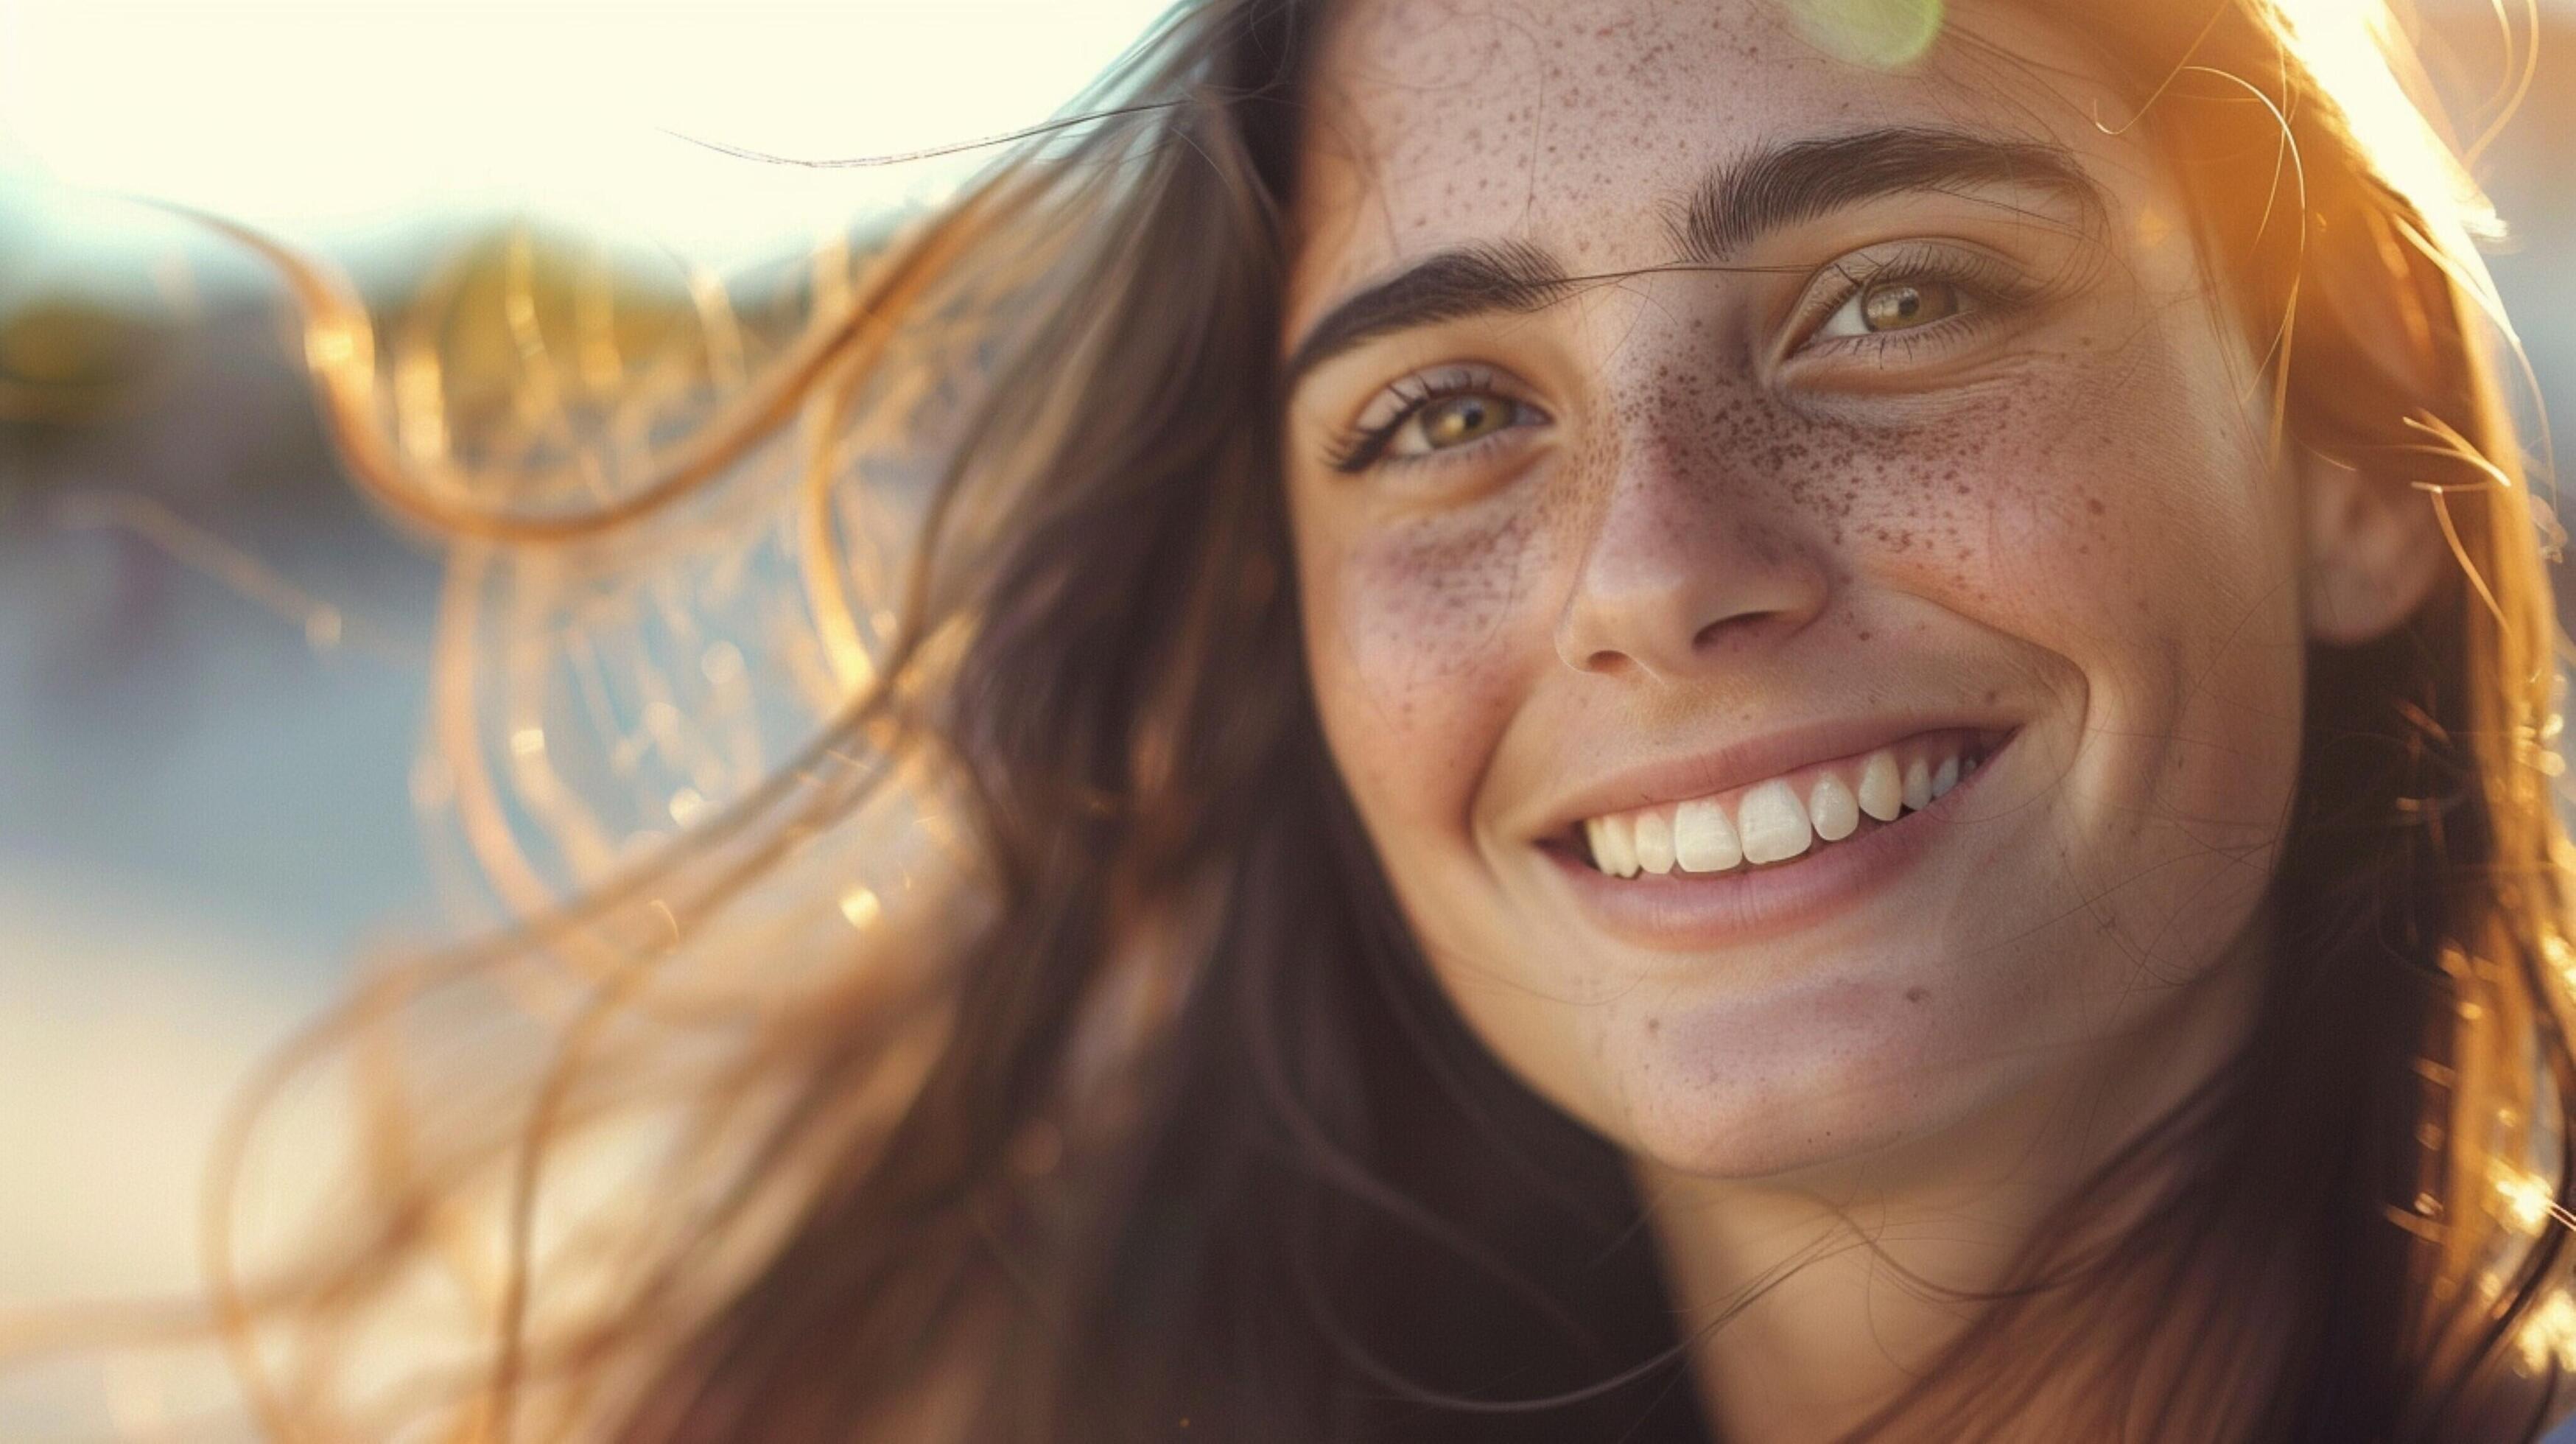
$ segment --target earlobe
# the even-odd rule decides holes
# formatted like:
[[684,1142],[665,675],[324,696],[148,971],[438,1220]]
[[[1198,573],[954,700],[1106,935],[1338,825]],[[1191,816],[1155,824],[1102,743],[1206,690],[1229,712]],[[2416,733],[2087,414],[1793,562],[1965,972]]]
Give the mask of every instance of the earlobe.
[[2434,513],[2435,496],[2403,480],[2360,470],[2302,445],[2295,450],[2304,517],[2306,560],[2303,576],[2303,603],[2307,633],[2313,640],[2346,646],[2374,640],[2400,625],[2422,605],[2452,557]]

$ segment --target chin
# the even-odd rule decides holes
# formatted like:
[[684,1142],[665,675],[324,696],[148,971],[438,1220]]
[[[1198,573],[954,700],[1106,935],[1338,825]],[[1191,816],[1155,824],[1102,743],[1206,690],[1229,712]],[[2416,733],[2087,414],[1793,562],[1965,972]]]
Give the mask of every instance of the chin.
[[1815,1174],[1938,1139],[2025,1083],[2030,1054],[1996,1039],[1990,1047],[1974,1047],[1937,1003],[1934,985],[1897,980],[1822,985],[1783,1007],[1713,1006],[1696,1015],[1668,1012],[1649,1027],[1642,1046],[1627,1056],[1620,1085],[1622,1144],[1643,1163],[1704,1178],[1756,1179]]

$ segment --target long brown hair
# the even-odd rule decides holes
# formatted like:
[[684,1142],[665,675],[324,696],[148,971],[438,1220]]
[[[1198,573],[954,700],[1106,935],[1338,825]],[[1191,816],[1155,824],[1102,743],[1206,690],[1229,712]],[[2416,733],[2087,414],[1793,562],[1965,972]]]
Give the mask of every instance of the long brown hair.
[[[324,272],[271,247],[304,300],[325,407],[357,477],[398,512],[459,538],[460,598],[513,564],[586,580],[679,562],[688,536],[771,503],[789,508],[822,675],[841,701],[820,737],[638,858],[606,850],[567,902],[508,844],[484,850],[521,917],[501,940],[400,969],[288,1053],[243,1105],[244,1135],[298,1070],[342,1047],[359,1062],[363,1175],[295,1270],[249,1283],[232,1267],[233,1175],[219,1177],[209,1229],[227,1325],[267,1425],[282,1437],[387,1437],[399,1423],[454,1438],[1525,1439],[1687,1437],[1701,1426],[1638,1201],[1615,1150],[1512,1081],[1445,1005],[1380,877],[1318,731],[1302,665],[1277,459],[1275,365],[1302,87],[1324,6],[1314,0],[1202,0],[1179,7],[1081,107],[898,234],[770,365],[713,394],[703,423],[624,486],[559,455],[509,467],[418,443],[420,375],[380,364],[363,310]],[[2538,1431],[2576,1327],[2563,1296],[2566,845],[2553,809],[2556,661],[2538,528],[2499,379],[2494,305],[2467,237],[2475,200],[2368,38],[2368,7],[2108,2],[2052,8],[2102,53],[2155,149],[2188,193],[2212,276],[2266,358],[2284,441],[2421,492],[2459,564],[2409,624],[2367,647],[2311,647],[2299,796],[2268,912],[2279,958],[2249,1047],[2079,1193],[1941,1363],[1868,1432],[1958,1439],[2002,1432],[2070,1366],[2099,1371],[2097,1433],[2319,1439],[2527,1437]],[[351,1356],[433,1277],[457,1278],[469,1348],[387,1387]],[[488,841],[513,821],[484,759],[470,684],[449,679],[440,735]],[[783,495],[726,482],[792,434],[794,467]],[[899,564],[860,567],[870,525],[895,515]],[[458,603],[459,646],[490,645],[491,616]],[[618,1169],[582,1185],[572,1160],[595,1142]],[[2157,1200],[2106,1236],[2104,1205]],[[381,1040],[445,1039],[444,1061]]]

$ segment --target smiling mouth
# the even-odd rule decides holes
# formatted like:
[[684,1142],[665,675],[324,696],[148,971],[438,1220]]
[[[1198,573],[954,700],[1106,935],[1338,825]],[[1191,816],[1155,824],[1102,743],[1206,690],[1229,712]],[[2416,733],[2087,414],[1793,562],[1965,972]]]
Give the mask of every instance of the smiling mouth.
[[1854,839],[1898,825],[1928,808],[1998,752],[2010,734],[1968,730],[1928,732],[1867,753],[1799,768],[1787,774],[1726,791],[1589,818],[1542,845],[1568,854],[1609,877],[1646,882],[1679,876],[1711,876],[1786,867]]

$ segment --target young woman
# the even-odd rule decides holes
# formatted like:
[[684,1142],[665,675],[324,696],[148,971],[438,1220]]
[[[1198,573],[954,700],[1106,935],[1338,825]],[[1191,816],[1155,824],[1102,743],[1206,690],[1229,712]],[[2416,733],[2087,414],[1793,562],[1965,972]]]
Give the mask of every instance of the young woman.
[[[803,408],[815,614],[857,695],[815,749],[577,908],[400,986],[515,972],[558,1038],[525,1090],[458,1086],[373,1167],[360,1228],[282,1293],[226,1292],[255,1393],[281,1436],[384,1435],[343,1386],[349,1332],[445,1262],[468,1276],[479,1345],[427,1394],[460,1436],[708,1440],[2533,1439],[2554,1415],[2576,1316],[2562,1292],[2565,842],[2552,812],[2554,663],[2540,529],[2500,390],[2474,196],[2399,85],[2398,31],[2368,7],[2241,0],[1528,0],[1201,0],[1181,6],[1071,129],[1036,140],[890,246],[853,296],[661,473],[582,510],[430,468],[380,434],[364,333],[308,270],[325,391],[360,476],[408,513],[513,548],[574,548],[655,523]],[[842,554],[852,497],[882,482],[850,434],[944,448],[893,629],[879,643]],[[558,1202],[573,1151],[657,1118],[650,1177]],[[963,820],[947,850],[898,823],[916,808]],[[754,898],[767,942],[719,946]],[[720,962],[730,1006],[683,1008]]]

